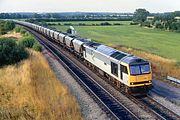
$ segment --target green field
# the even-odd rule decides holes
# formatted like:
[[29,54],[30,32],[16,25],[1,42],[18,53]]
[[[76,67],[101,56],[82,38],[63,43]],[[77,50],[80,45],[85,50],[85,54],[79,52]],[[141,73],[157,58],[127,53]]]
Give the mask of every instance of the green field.
[[[77,34],[83,37],[90,38],[95,41],[108,45],[123,45],[134,48],[138,49],[159,55],[163,57],[172,59],[176,60],[180,63],[180,33],[171,32],[158,30],[156,29],[143,28],[138,26],[134,26],[127,24],[130,22],[124,22],[125,24],[124,25],[116,26],[74,26],[77,31]],[[56,28],[62,31],[66,31],[68,28],[68,26],[61,26],[55,25],[57,26],[50,26]],[[90,25],[94,22],[89,22]],[[104,21],[100,21],[101,24]],[[67,22],[70,23],[75,23],[73,22]],[[118,21],[113,22],[118,23]],[[119,22],[119,23],[123,23],[123,22]],[[83,22],[78,22],[81,23]]]

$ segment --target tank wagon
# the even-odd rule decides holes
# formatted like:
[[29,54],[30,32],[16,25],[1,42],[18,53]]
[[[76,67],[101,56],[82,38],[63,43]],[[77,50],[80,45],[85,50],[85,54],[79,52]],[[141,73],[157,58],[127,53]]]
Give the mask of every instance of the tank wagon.
[[131,93],[143,93],[141,94],[147,93],[150,88],[151,88],[152,82],[152,72],[150,63],[146,60],[136,56],[120,51],[117,50],[107,46],[82,38],[70,35],[70,34],[59,32],[31,23],[19,21],[14,21],[19,24],[30,28],[49,37],[56,42],[71,51],[71,53],[76,55],[83,59],[81,59],[81,60],[95,71],[100,73],[103,76],[113,83],[118,87],[126,92]]

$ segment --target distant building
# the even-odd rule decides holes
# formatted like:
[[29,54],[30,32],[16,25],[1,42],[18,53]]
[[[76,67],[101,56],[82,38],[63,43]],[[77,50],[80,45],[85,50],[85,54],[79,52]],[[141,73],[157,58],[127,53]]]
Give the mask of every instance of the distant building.
[[146,20],[149,21],[155,20],[153,19],[156,17],[153,16],[147,16]]
[[173,19],[180,21],[180,16],[178,16]]

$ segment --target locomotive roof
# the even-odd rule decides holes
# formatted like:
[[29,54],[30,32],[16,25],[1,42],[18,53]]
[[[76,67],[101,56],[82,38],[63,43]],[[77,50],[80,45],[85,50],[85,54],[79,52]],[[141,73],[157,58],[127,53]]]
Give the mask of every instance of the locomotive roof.
[[136,56],[131,55],[129,56],[128,56],[122,59],[121,61],[130,65],[144,64],[150,63],[149,62],[143,59]]
[[110,47],[103,45],[101,45],[97,47],[96,51],[97,51],[111,57],[112,58],[117,59],[115,60],[120,60],[126,56],[130,55],[129,54],[119,51]]
[[96,51],[97,51],[106,55],[109,56],[115,52],[116,52],[116,50],[107,46],[103,45],[101,45],[97,47]]

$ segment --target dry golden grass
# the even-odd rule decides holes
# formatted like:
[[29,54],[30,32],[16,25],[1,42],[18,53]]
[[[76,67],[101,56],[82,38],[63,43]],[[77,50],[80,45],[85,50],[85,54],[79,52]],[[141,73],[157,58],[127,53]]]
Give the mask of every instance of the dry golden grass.
[[178,63],[174,60],[167,59],[150,53],[135,49],[129,48],[125,46],[111,46],[113,47],[120,50],[137,56],[141,57],[150,61],[152,65],[153,75],[154,78],[157,79],[164,79],[167,75],[180,79],[180,65],[178,65]]
[[81,119],[80,109],[74,97],[70,95],[68,89],[63,85],[57,79],[53,72],[50,68],[46,60],[41,53],[36,52],[29,49],[30,54],[30,58],[16,65],[7,66],[0,69],[0,120],[8,119],[17,120],[34,120],[32,119],[39,120],[77,120]]
[[22,37],[21,33],[17,33],[13,31],[9,32],[7,34],[3,35],[0,36],[0,37],[11,38],[18,40],[21,38],[22,38]]

